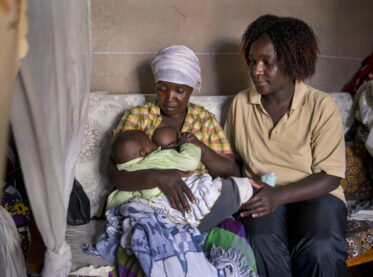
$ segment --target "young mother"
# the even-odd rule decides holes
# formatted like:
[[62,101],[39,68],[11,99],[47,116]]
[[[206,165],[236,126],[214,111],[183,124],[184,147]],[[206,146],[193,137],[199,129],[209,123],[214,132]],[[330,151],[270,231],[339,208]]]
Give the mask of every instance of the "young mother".
[[248,65],[253,84],[250,88],[239,93],[234,99],[226,122],[225,131],[231,143],[233,153],[243,162],[242,175],[258,178],[269,170],[277,174],[277,185],[272,187],[258,181],[263,187],[246,203],[241,207],[241,218],[254,251],[260,276],[346,276],[347,245],[344,236],[347,212],[343,192],[339,183],[345,172],[345,160],[344,137],[339,111],[331,96],[302,83],[314,74],[318,51],[318,47],[315,35],[308,25],[298,19],[264,15],[249,25],[242,37],[241,46]]
[[[201,161],[197,173],[208,173],[214,177],[239,176],[239,170],[232,155],[229,143],[222,128],[212,114],[201,106],[189,103],[189,99],[194,89],[199,90],[201,83],[201,70],[199,61],[194,52],[185,46],[176,45],[164,48],[157,55],[151,65],[156,84],[156,91],[157,99],[155,103],[151,102],[134,108],[124,114],[118,126],[114,131],[114,135],[127,130],[134,129],[143,130],[151,137],[157,127],[170,127],[178,131],[192,133],[195,137],[195,143],[201,147],[202,153]],[[129,172],[117,170],[112,161],[109,161],[109,180],[116,188],[131,191],[159,187],[169,200],[172,207],[182,212],[191,210],[187,200],[194,201],[194,197],[190,190],[181,178],[185,173],[175,170],[146,170]],[[228,211],[220,211],[213,208],[212,212],[203,219],[199,227],[200,231],[204,231],[213,225],[219,223],[215,221],[214,214],[217,214],[219,218],[230,215]],[[240,203],[233,204],[233,194],[238,193],[234,188],[223,185],[222,197],[217,201],[226,201],[234,206]],[[215,205],[215,207],[226,205]]]

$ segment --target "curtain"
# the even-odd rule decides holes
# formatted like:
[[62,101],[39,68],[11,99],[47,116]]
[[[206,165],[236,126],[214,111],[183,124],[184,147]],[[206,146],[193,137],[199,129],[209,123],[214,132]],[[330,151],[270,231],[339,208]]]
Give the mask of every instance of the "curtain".
[[34,217],[47,249],[43,266],[42,276],[66,276],[70,273],[71,263],[71,250],[65,239],[67,207],[74,177],[74,168],[82,140],[87,113],[88,98],[90,78],[90,13],[89,0],[40,0],[29,2],[27,14],[29,23],[29,54],[24,60],[14,88],[11,112],[11,120],[27,191]]
[[16,76],[20,66],[19,60],[25,57],[28,50],[28,44],[25,36],[28,28],[26,14],[27,2],[24,0],[20,1],[14,0],[3,0],[0,4],[0,37],[1,41],[0,46],[0,107],[1,114],[0,119],[0,197],[1,195],[3,182],[5,155],[8,138],[8,124],[12,92],[15,76]]

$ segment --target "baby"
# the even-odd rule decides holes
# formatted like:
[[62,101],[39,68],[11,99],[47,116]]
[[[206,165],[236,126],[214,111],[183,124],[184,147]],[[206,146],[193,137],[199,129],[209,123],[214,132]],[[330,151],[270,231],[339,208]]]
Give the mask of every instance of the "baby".
[[[195,174],[189,177],[183,177],[183,180],[191,190],[196,199],[196,203],[189,203],[191,208],[191,212],[183,214],[172,208],[164,194],[158,188],[146,189],[139,191],[125,191],[115,190],[109,195],[107,203],[107,210],[120,205],[124,202],[135,199],[138,201],[149,201],[148,204],[156,209],[164,209],[170,217],[187,223],[194,227],[198,226],[203,218],[207,217],[203,222],[208,222],[205,230],[217,224],[228,216],[238,211],[241,204],[246,202],[251,198],[253,191],[249,178],[230,177],[226,179],[220,178],[213,179],[208,173],[201,176]],[[114,141],[112,147],[112,158],[118,169],[130,171],[149,169],[176,169],[188,172],[192,172],[197,168],[201,158],[201,149],[191,142],[191,137],[187,133],[181,134],[170,128],[157,128],[151,141],[147,135],[142,131],[138,130],[129,130],[118,135]]]

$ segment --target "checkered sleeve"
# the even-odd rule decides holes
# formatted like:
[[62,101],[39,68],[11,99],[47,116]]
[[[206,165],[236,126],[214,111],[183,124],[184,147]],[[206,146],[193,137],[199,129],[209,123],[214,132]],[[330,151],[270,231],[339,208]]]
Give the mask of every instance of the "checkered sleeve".
[[144,106],[138,106],[124,113],[117,126],[114,130],[113,132],[113,136],[114,136],[127,130],[132,130],[136,129],[139,130],[143,130],[142,124],[144,115],[146,115],[148,111],[147,110]]
[[230,154],[232,153],[230,145],[228,140],[225,134],[223,129],[216,119],[215,116],[211,115],[210,117],[209,115],[209,120],[207,121],[208,125],[209,143],[209,147],[215,151],[216,152],[222,154]]

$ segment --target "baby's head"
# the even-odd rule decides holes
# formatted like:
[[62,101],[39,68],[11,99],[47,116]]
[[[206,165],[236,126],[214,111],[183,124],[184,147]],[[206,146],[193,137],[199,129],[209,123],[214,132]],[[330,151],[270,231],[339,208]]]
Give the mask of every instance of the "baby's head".
[[177,147],[178,138],[177,137],[177,131],[171,128],[167,127],[160,127],[155,130],[155,131],[153,135],[152,140],[156,145],[161,146],[162,149],[172,149]]
[[152,142],[146,134],[146,133],[140,130],[128,130],[124,132],[119,134],[118,135],[112,145],[112,157],[115,163],[125,163],[136,158],[140,157],[144,157],[158,148],[157,145]]

